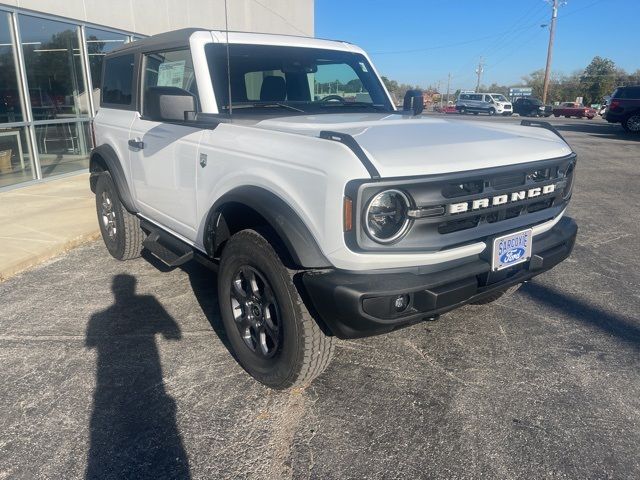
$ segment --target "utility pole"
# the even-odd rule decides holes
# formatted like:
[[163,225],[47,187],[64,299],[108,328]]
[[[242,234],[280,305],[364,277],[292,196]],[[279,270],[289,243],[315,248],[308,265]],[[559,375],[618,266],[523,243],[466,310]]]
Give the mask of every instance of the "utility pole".
[[476,70],[477,78],[476,93],[477,93],[479,89],[484,66],[482,57],[481,55],[478,66]]
[[447,106],[449,101],[450,87],[451,74],[449,71],[448,75],[447,86]]
[[552,0],[552,14],[550,28],[550,32],[546,65],[544,80],[543,91],[543,95],[542,102],[545,103],[547,98],[551,68],[553,46],[556,24],[558,9],[558,0]]

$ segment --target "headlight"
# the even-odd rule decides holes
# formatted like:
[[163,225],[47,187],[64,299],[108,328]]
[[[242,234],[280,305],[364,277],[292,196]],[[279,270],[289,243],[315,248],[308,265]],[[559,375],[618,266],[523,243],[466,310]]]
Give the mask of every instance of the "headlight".
[[365,217],[366,232],[374,241],[385,244],[394,242],[402,237],[407,231],[410,225],[411,219],[407,217],[407,211],[410,205],[407,195],[398,190],[386,190],[374,196],[367,206]]

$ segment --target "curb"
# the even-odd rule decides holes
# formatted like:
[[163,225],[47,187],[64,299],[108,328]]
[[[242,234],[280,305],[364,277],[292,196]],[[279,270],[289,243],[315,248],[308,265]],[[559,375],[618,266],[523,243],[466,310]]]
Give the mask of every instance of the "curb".
[[86,233],[67,241],[54,246],[47,251],[27,259],[0,269],[0,283],[6,281],[11,277],[28,270],[48,260],[52,259],[77,247],[83,244],[88,243],[100,237],[100,231],[97,229],[90,232]]

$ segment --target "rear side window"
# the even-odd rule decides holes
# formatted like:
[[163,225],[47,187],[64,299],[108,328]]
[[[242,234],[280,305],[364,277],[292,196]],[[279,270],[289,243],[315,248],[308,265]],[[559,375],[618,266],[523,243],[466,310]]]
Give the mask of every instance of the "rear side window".
[[132,89],[134,69],[134,54],[110,58],[105,61],[104,73],[104,77],[102,85],[102,98],[101,105],[118,106],[130,106],[132,103]]
[[630,87],[620,88],[614,93],[613,98],[628,99],[640,99],[640,86],[635,87]]

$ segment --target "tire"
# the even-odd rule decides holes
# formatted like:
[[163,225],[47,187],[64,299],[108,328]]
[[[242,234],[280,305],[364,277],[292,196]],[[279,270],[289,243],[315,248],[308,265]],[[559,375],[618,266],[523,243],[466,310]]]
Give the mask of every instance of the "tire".
[[473,112],[472,111],[473,115],[477,115],[480,113],[478,112]]
[[96,183],[95,197],[98,221],[103,240],[110,254],[118,260],[127,260],[136,258],[140,256],[145,235],[140,226],[140,219],[126,210],[122,203],[110,173],[106,171],[100,174]]
[[478,300],[471,302],[471,304],[478,305],[483,305],[491,303],[503,297],[503,296],[507,296],[511,295],[519,289],[522,284],[518,284],[508,288],[504,290],[500,290],[493,292],[487,296]]
[[237,360],[243,368],[259,382],[274,389],[283,389],[305,386],[324,371],[332,358],[334,347],[333,338],[325,335],[306,308],[293,282],[292,274],[283,264],[273,247],[264,236],[253,230],[243,230],[232,236],[222,252],[218,277],[218,299],[224,327]]
[[496,111],[494,108],[490,108],[487,113],[488,113],[489,116],[491,116],[495,115]]
[[466,108],[462,107],[458,109],[458,112],[461,114],[466,114]]
[[560,115],[558,114],[553,114],[555,118],[559,118]]
[[625,131],[636,134],[640,134],[640,112],[634,113],[626,117],[621,123],[621,124]]
[[565,115],[565,118],[571,118],[571,116],[569,115]]

